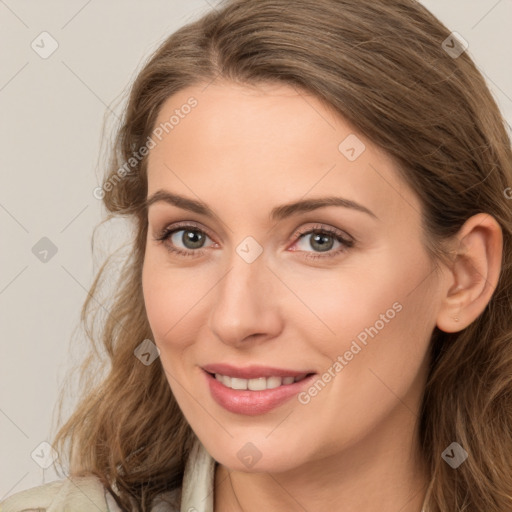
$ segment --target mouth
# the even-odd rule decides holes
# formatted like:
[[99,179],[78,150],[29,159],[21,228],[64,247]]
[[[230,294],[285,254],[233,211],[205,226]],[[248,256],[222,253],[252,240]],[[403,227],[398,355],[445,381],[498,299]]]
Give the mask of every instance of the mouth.
[[231,371],[224,369],[225,374],[208,370],[203,367],[202,372],[206,379],[206,384],[213,400],[226,410],[232,413],[250,416],[265,414],[278,407],[291,399],[312,383],[317,374],[313,372],[307,372],[299,373],[284,369],[284,373],[295,373],[295,375],[283,375],[283,371],[279,372],[268,368],[264,372],[268,375],[258,375],[258,369],[254,367],[250,369],[240,370],[236,373],[252,374],[251,379],[233,375]]

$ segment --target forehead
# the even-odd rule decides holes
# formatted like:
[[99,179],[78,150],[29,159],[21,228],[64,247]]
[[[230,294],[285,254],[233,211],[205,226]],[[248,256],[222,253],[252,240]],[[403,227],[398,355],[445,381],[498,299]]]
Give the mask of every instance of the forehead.
[[227,209],[231,205],[233,214],[245,209],[257,199],[259,208],[268,211],[275,205],[303,198],[337,194],[368,206],[379,218],[415,215],[421,210],[416,196],[397,175],[395,162],[382,150],[361,134],[317,97],[286,85],[267,84],[249,87],[222,82],[195,86],[184,89],[167,99],[161,108],[154,129],[160,128],[160,138],[153,136],[156,146],[150,150],[148,165],[148,196],[162,188],[192,197],[196,195],[209,204]]

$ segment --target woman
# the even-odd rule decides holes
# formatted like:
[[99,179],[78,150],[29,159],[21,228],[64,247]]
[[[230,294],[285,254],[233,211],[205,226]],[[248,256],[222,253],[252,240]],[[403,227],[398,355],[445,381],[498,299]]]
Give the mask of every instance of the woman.
[[[10,496],[1,510],[149,510],[214,511],[341,510],[435,512],[472,511],[501,512],[512,509],[512,403],[511,230],[512,152],[504,120],[464,44],[417,2],[410,0],[260,0],[233,0],[174,33],[148,62],[135,81],[104,184],[96,192],[113,216],[122,215],[134,220],[134,243],[101,336],[112,366],[108,374],[85,397],[54,440],[62,455],[69,447],[69,478]],[[90,318],[95,294],[108,273],[103,266],[84,306],[84,317]]]

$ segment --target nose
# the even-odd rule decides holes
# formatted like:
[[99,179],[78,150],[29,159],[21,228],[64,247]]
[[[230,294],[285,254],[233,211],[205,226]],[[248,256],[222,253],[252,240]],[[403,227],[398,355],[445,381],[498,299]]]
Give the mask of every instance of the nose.
[[248,341],[252,341],[251,347],[256,340],[261,342],[278,336],[282,328],[282,320],[280,299],[283,291],[278,288],[283,286],[274,274],[266,265],[263,254],[250,264],[245,261],[234,251],[228,271],[214,289],[213,297],[214,303],[209,315],[208,326],[215,336],[225,344],[238,347],[247,346]]

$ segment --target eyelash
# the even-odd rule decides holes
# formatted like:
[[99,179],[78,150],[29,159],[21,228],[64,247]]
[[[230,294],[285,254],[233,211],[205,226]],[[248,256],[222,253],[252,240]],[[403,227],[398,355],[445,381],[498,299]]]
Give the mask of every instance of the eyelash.
[[[314,253],[306,252],[303,257],[307,259],[314,260],[321,258],[328,258],[337,256],[355,246],[355,241],[352,239],[348,239],[343,236],[341,231],[331,227],[323,225],[318,225],[311,228],[306,228],[297,231],[294,235],[294,244],[303,236],[310,234],[325,234],[333,236],[339,242],[343,245],[340,249],[323,253]],[[176,224],[165,228],[153,239],[157,242],[164,244],[168,251],[175,254],[186,257],[200,257],[203,253],[205,249],[193,249],[185,250],[177,248],[166,243],[173,234],[179,231],[191,231],[200,233],[212,238],[207,232],[195,225],[188,223]]]

